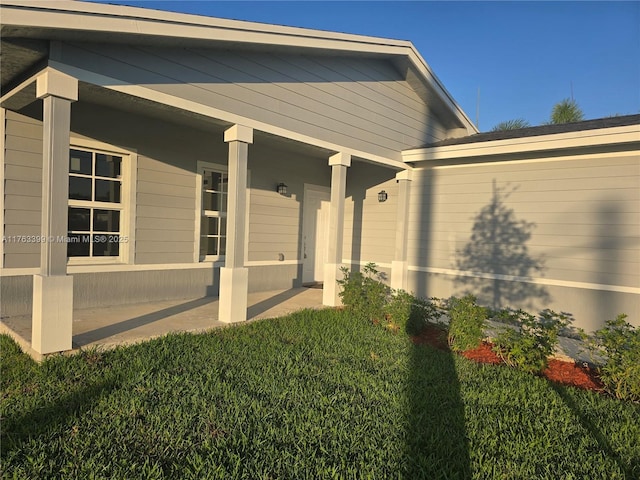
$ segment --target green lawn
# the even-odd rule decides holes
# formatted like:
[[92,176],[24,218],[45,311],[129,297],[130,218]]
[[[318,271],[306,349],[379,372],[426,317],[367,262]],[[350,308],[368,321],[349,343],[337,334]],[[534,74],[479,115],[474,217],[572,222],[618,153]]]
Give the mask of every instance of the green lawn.
[[552,385],[545,380],[504,367],[484,366],[425,346],[415,347],[404,333],[394,334],[379,326],[351,320],[345,311],[303,311],[290,316],[197,335],[175,335],[111,351],[52,357],[40,365],[32,362],[6,337],[1,337],[2,425],[1,457],[3,478],[169,478],[316,479],[320,478],[433,479],[477,478],[514,479],[640,479],[640,407],[592,393]]

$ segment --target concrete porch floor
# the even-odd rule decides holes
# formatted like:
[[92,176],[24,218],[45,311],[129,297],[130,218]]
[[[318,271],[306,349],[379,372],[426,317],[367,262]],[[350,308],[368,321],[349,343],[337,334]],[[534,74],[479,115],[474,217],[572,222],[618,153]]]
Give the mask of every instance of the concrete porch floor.
[[[83,348],[99,347],[105,348],[136,343],[173,332],[199,332],[235,324],[218,322],[218,297],[206,297],[195,299],[187,299],[75,310],[73,322],[73,352]],[[282,316],[304,308],[322,308],[322,288],[295,288],[287,290],[253,293],[248,294],[248,320],[252,320]],[[39,361],[43,356],[31,349],[31,315],[1,318],[0,332],[10,335],[26,352]]]

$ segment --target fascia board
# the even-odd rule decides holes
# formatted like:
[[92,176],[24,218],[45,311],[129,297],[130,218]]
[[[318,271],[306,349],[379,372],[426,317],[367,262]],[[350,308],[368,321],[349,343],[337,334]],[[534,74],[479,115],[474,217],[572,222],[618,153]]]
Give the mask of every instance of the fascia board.
[[432,85],[445,103],[449,108],[459,119],[466,129],[472,133],[480,133],[477,128],[462,109],[453,98],[452,96],[432,71],[428,64],[411,43],[408,55],[410,60],[427,83]]
[[0,6],[4,26],[34,28],[53,28],[65,31],[96,31],[114,34],[140,35],[170,38],[279,46],[366,54],[407,57],[425,81],[442,99],[454,115],[469,132],[477,133],[477,129],[436,76],[411,42],[405,41],[301,28],[232,20],[130,7],[98,4],[64,0],[24,0],[19,2],[4,0]]
[[17,2],[4,0],[0,6],[4,26],[43,28],[72,31],[95,31],[118,34],[129,34],[266,45],[286,46],[390,55],[404,55],[410,43],[405,41],[316,30],[225,19],[138,8],[71,1],[48,1],[28,0]]
[[640,126],[636,125],[564,133],[521,138],[436,147],[430,147],[402,151],[402,157],[405,162],[429,161],[492,156],[497,155],[566,149],[604,145],[640,142]]

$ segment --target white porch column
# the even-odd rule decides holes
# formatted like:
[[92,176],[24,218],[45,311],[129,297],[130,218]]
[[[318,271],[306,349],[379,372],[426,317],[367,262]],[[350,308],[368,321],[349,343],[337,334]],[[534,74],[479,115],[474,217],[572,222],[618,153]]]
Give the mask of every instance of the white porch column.
[[229,178],[227,212],[227,231],[225,265],[220,271],[219,320],[226,323],[246,321],[247,317],[248,270],[245,266],[244,247],[246,239],[245,225],[246,217],[246,199],[247,177],[248,145],[253,143],[253,129],[240,125],[235,125],[224,132],[224,141],[229,144],[228,174]]
[[331,200],[329,217],[327,258],[325,262],[323,282],[323,304],[329,306],[337,306],[341,304],[337,282],[342,261],[344,221],[344,208],[345,202],[347,169],[351,164],[351,156],[344,153],[339,153],[329,157],[329,164],[332,168],[331,187]]
[[72,349],[73,291],[73,276],[67,276],[67,245],[64,239],[67,235],[68,227],[68,182],[71,102],[78,100],[78,84],[77,79],[52,69],[48,69],[36,79],[36,97],[43,100],[43,151],[41,237],[47,241],[41,241],[40,274],[34,275],[33,292],[32,333],[32,349],[42,354]]
[[396,234],[394,256],[392,263],[391,282],[391,287],[395,289],[401,289],[406,290],[408,287],[408,265],[407,258],[408,242],[407,238],[408,234],[408,218],[411,171],[405,170],[396,174],[396,180],[398,183],[398,198],[396,222]]

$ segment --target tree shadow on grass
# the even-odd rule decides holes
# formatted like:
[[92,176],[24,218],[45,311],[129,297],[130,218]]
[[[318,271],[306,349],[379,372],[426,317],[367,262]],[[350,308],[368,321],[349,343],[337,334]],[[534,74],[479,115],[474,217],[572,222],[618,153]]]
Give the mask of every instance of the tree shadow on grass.
[[430,346],[412,346],[410,370],[407,387],[409,398],[409,418],[407,418],[407,461],[404,476],[407,480],[426,479],[466,479],[471,477],[471,472],[468,439],[466,434],[464,408],[460,395],[460,388],[452,352],[439,351]]

